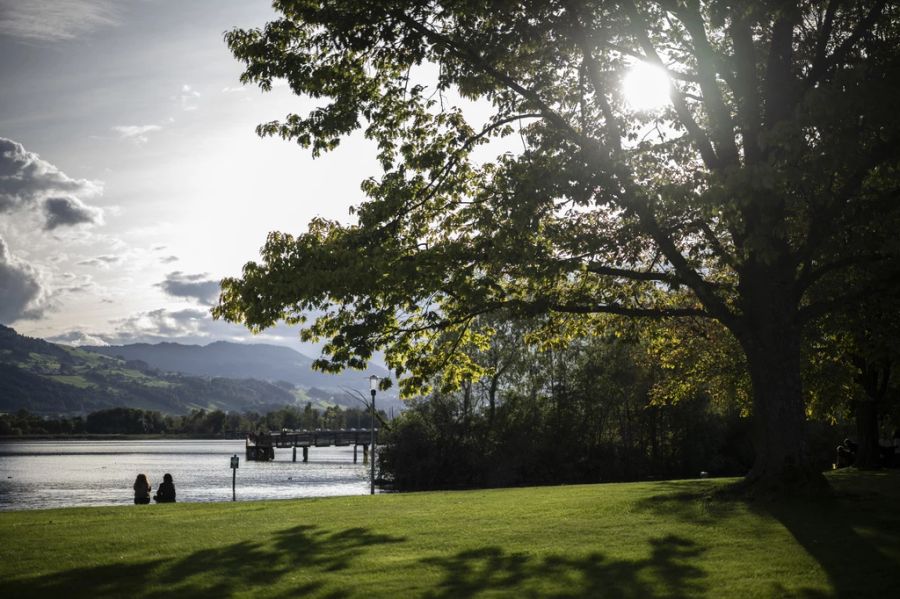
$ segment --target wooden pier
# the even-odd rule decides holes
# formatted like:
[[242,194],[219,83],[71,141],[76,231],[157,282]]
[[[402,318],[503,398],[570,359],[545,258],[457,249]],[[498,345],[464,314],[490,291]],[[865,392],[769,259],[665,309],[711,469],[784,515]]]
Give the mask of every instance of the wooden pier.
[[[267,461],[274,459],[275,448],[293,448],[293,461],[297,462],[297,448],[302,448],[302,462],[308,462],[309,447],[354,446],[353,460],[356,464],[358,460],[358,448],[363,447],[363,464],[368,462],[369,445],[371,441],[371,429],[339,429],[337,430],[285,430],[259,434],[248,435],[246,441],[246,460]],[[375,429],[376,443],[379,429]]]

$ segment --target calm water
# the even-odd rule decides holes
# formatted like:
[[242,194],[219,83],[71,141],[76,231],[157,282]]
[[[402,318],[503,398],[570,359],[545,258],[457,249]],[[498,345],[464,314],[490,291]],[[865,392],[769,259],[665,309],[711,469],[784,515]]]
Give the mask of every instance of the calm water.
[[367,467],[362,464],[362,449],[359,450],[359,464],[353,464],[353,447],[309,448],[309,463],[302,463],[302,450],[298,449],[298,462],[293,463],[291,449],[276,449],[274,462],[252,462],[245,459],[244,440],[144,440],[140,441],[50,441],[0,442],[0,511],[61,507],[133,504],[132,484],[139,471],[147,474],[154,491],[167,471],[173,475],[179,502],[231,501],[232,495],[232,471],[229,465],[231,455],[236,454],[241,458],[237,473],[237,501],[248,500],[366,494],[369,490]]

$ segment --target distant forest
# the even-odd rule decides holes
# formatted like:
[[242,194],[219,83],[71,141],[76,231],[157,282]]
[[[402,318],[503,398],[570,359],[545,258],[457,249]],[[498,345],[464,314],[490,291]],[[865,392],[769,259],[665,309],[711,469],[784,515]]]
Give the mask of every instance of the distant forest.
[[0,414],[0,436],[47,435],[186,435],[210,437],[223,437],[243,435],[249,432],[289,429],[311,429],[368,428],[371,417],[365,409],[333,406],[323,410],[314,409],[308,402],[304,409],[288,406],[262,414],[255,412],[224,412],[220,410],[194,410],[186,415],[169,415],[154,411],[129,408],[114,408],[92,412],[86,416],[46,418],[21,410],[12,414]]
[[[752,441],[754,421],[750,407],[750,384],[741,351],[721,327],[702,321],[633,322],[612,318],[606,320],[606,334],[574,334],[531,347],[525,340],[542,332],[541,322],[477,321],[472,328],[492,328],[491,342],[467,349],[472,362],[483,368],[482,376],[462,381],[457,391],[437,376],[430,394],[412,402],[409,408],[391,422],[379,458],[383,476],[398,490],[442,489],[646,480],[710,476],[743,476],[752,468],[756,454]],[[871,403],[853,365],[822,358],[823,348],[810,346],[810,366],[805,375],[809,417],[806,423],[809,455],[819,470],[832,469],[838,444],[846,437],[858,439],[859,406]],[[890,386],[879,403],[877,440],[888,446],[900,420],[895,386]]]

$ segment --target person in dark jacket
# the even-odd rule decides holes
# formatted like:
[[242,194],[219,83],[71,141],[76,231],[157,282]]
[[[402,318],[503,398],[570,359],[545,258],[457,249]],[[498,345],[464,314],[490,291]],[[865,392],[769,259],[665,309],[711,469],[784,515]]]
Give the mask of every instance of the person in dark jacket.
[[150,504],[150,496],[151,486],[145,474],[142,473],[137,475],[136,479],[133,486],[134,492],[134,504]]
[[172,503],[176,501],[176,493],[172,475],[167,472],[164,476],[163,482],[158,487],[156,495],[154,496],[154,500],[158,503]]

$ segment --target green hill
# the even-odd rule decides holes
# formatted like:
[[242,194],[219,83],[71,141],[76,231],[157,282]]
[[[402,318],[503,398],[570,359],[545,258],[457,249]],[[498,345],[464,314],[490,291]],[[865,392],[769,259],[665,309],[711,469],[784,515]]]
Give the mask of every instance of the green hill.
[[264,411],[297,402],[297,395],[288,389],[261,380],[193,376],[159,372],[140,361],[129,361],[20,335],[13,329],[0,325],[0,412],[12,412],[23,409],[36,414],[80,414],[113,407],[130,407],[176,414],[186,413],[193,409],[250,410]]

